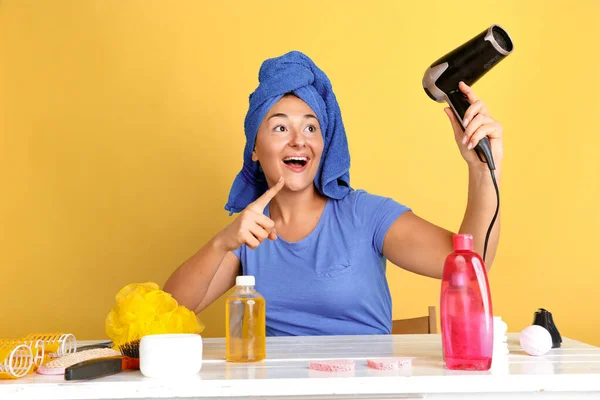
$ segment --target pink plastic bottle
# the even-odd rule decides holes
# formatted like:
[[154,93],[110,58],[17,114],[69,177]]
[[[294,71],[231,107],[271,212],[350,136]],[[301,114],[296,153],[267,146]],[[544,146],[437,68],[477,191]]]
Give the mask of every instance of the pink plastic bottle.
[[493,317],[491,297],[487,275],[483,261],[479,255],[473,251],[473,240],[471,234],[459,234],[453,236],[453,244],[454,250],[446,259],[443,272],[441,291],[440,308],[442,343],[444,358],[447,368],[455,370],[487,370],[491,368],[493,347]]

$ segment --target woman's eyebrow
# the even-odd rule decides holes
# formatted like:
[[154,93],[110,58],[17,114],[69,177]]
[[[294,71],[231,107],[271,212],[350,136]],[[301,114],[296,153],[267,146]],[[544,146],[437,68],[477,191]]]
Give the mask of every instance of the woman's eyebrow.
[[[276,113],[272,115],[267,119],[269,120],[273,118],[278,117],[288,118],[288,115],[283,113]],[[313,118],[313,119],[317,119],[317,117],[315,115],[311,114],[306,114],[305,116],[304,114],[304,119]]]
[[276,113],[272,115],[267,119],[269,120],[276,117],[281,117],[288,118],[288,116],[286,114],[282,113]]

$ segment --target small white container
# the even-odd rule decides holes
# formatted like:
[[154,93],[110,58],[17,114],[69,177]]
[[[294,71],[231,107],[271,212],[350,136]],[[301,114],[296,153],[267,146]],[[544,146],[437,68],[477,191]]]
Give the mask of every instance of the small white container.
[[157,334],[142,337],[140,343],[140,370],[144,376],[154,378],[163,378],[182,377],[194,375],[200,371],[202,364],[202,355],[203,347],[201,335],[196,334]]

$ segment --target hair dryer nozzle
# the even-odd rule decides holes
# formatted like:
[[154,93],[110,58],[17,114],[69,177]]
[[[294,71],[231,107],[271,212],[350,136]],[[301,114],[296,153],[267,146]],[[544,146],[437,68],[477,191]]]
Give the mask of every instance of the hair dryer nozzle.
[[489,40],[492,44],[498,51],[506,56],[513,51],[513,44],[512,40],[510,36],[503,28],[498,25],[493,25],[487,30],[486,40]]

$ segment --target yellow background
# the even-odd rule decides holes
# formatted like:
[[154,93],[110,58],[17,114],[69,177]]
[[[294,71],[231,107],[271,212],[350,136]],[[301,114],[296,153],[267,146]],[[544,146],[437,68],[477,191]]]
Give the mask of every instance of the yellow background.
[[[597,152],[600,148],[599,1],[308,1],[66,1],[4,0],[0,2],[0,234],[1,302],[0,338],[42,331],[71,331],[80,339],[104,338],[104,320],[119,289],[130,282],[155,281],[162,286],[172,271],[231,219],[223,208],[232,181],[241,166],[244,141],[243,120],[262,60],[296,49],[305,52],[329,75],[341,105],[352,154],[352,186],[397,199],[436,224],[456,230],[463,218],[467,191],[467,173],[442,106],[428,99],[421,86],[422,73],[433,61],[496,22],[505,28],[513,38],[516,51],[473,87],[505,129],[505,156],[501,194],[503,225],[498,257],[490,275],[494,310],[515,333],[531,323],[537,307],[549,308],[562,335],[600,346],[600,253],[600,164]],[[425,315],[428,305],[439,305],[439,281],[417,276],[390,266],[388,274],[394,301],[394,319]],[[201,313],[206,336],[224,335],[223,299]]]

